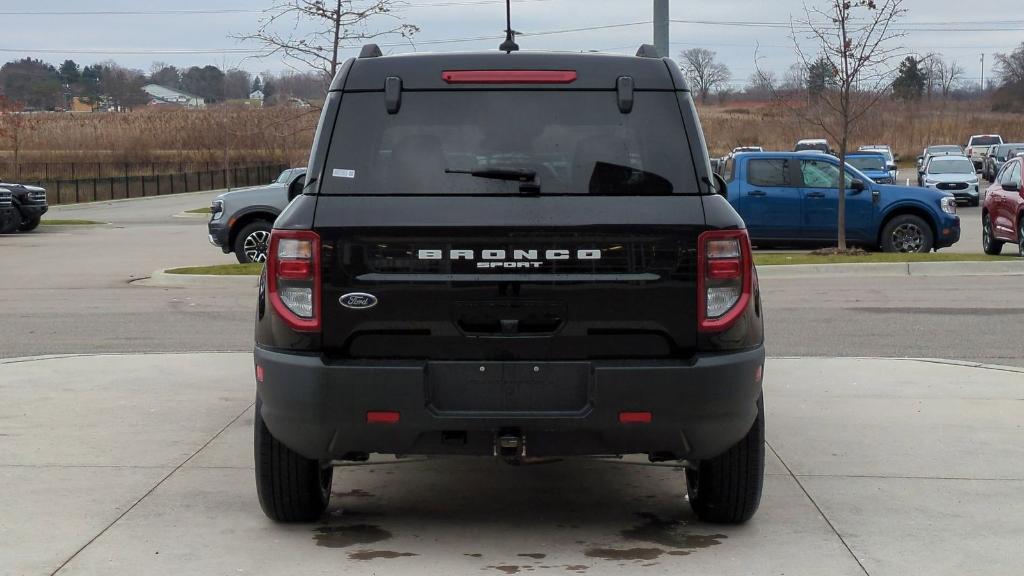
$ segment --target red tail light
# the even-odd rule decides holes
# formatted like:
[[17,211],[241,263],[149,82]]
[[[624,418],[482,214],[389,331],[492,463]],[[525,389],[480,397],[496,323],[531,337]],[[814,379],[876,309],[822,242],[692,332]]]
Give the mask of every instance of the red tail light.
[[319,331],[321,327],[321,287],[320,238],[314,231],[272,230],[266,267],[268,297],[275,312],[292,330],[308,332]]
[[442,78],[447,84],[566,84],[574,82],[577,78],[577,71],[567,70],[460,70],[456,71],[443,71]]
[[699,330],[703,332],[714,332],[728,329],[742,315],[752,296],[753,267],[749,237],[746,230],[718,230],[703,232],[698,239],[698,306]]

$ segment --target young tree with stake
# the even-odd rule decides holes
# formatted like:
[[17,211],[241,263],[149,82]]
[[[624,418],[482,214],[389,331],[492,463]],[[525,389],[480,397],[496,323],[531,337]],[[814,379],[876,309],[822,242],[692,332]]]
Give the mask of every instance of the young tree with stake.
[[[845,166],[846,152],[852,133],[873,107],[890,91],[894,79],[895,65],[903,55],[903,48],[892,46],[893,41],[903,36],[894,26],[905,13],[902,0],[830,0],[821,7],[804,6],[804,17],[791,23],[793,45],[804,70],[826,66],[831,69],[831,78],[805,107],[786,103],[794,113],[819,128],[838,146],[839,164]],[[838,192],[837,243],[839,250],[846,251],[846,170],[839,170]]]

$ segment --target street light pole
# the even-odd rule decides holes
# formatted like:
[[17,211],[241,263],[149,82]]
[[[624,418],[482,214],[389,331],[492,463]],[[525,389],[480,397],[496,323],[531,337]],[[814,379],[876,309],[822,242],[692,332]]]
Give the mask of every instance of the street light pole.
[[653,0],[653,22],[654,44],[660,57],[669,57],[669,0]]

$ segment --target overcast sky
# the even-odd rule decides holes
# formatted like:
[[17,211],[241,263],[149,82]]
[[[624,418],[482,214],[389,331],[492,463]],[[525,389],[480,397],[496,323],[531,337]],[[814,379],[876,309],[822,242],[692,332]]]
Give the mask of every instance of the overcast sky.
[[[256,30],[262,9],[270,7],[275,0],[176,0],[172,2],[141,2],[137,0],[0,0],[0,62],[28,56],[58,63],[69,57],[83,65],[111,59],[133,68],[149,70],[155,60],[180,66],[212,65],[243,68],[252,72],[288,70],[281,58],[259,59],[240,51],[256,49],[230,37]],[[636,23],[629,26],[520,37],[522,49],[586,50],[631,53],[642,43],[652,41],[652,0],[513,0],[513,28],[527,33]],[[992,54],[1010,51],[1024,39],[1024,10],[1014,17],[999,9],[970,10],[970,6],[995,5],[961,0],[905,0],[907,28],[917,28],[899,42],[916,53],[939,52],[965,66],[967,79],[976,83],[981,77],[981,53],[986,53],[986,76],[991,77]],[[694,46],[710,48],[731,68],[736,86],[741,88],[755,68],[755,46],[760,45],[761,66],[781,73],[795,60],[788,28],[676,23],[671,24],[672,55]],[[500,41],[493,39],[433,44],[429,41],[499,35],[504,27],[504,3],[491,0],[406,0],[405,20],[420,26],[416,51],[493,50]],[[803,14],[802,0],[671,0],[672,19],[768,23],[784,23]],[[144,11],[235,10],[223,13],[128,14],[54,14],[71,11],[95,12]],[[415,49],[409,45],[385,46],[385,52],[407,52]],[[806,0],[810,5],[828,4],[827,0]],[[383,43],[400,43],[400,38],[379,41]]]

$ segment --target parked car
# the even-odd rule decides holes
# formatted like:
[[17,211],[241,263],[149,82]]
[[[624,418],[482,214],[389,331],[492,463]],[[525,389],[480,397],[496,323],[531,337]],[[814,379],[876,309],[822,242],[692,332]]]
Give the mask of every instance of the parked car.
[[306,168],[292,168],[283,171],[275,181],[268,185],[245,188],[224,193],[214,199],[211,206],[211,215],[208,227],[210,243],[221,248],[225,254],[234,252],[238,263],[265,262],[273,223],[289,203],[289,186],[305,176]]
[[846,154],[846,162],[876,183],[881,184],[892,184],[895,182],[892,171],[890,169],[892,165],[883,153],[879,152],[855,152]]
[[932,156],[939,155],[955,155],[959,156],[964,155],[963,149],[958,145],[935,145],[925,148],[922,154],[917,158],[918,174],[918,185],[923,187],[923,173],[925,164]]
[[922,175],[924,187],[931,188],[946,192],[952,193],[958,202],[966,202],[973,206],[978,206],[980,201],[980,185],[978,176],[974,169],[972,162],[965,156],[945,155],[932,156],[926,164]]
[[[759,154],[737,154],[729,179],[728,200],[744,219],[754,244],[762,246],[789,245],[833,246],[837,235],[839,160],[829,155],[805,153],[766,152]],[[960,225],[955,198],[949,193],[912,187],[876,184],[854,167],[846,166],[846,235],[851,244],[887,252],[927,252],[952,245],[960,239]]]
[[994,182],[996,174],[1002,169],[1002,165],[1011,157],[1019,152],[1024,152],[1024,143],[1004,143],[993,147],[987,156],[984,163],[982,171],[984,178],[990,182]]
[[997,175],[993,184],[987,189],[982,212],[982,226],[983,246],[985,253],[993,255],[1000,254],[1005,243],[1015,243],[1018,247],[1018,254],[1024,258],[1024,157],[1018,156],[1005,163]]
[[877,152],[881,153],[886,157],[886,161],[890,174],[891,182],[896,183],[898,175],[898,158],[889,145],[867,145],[858,147],[858,151],[865,152]]
[[763,147],[759,146],[741,146],[733,149],[729,155],[734,156],[739,153],[748,152],[762,152],[764,151]]
[[10,233],[16,231],[26,232],[34,230],[39,226],[42,217],[48,210],[47,194],[44,188],[26,185],[0,182],[0,188],[10,193],[10,208],[13,212],[8,215],[6,223],[0,224],[0,233]]
[[816,151],[834,156],[834,152],[827,140],[823,139],[804,139],[798,141],[793,150],[797,152],[812,152]]
[[13,204],[13,193],[9,190],[5,188],[0,188],[0,234],[8,234],[16,231],[20,223],[20,215]]
[[369,46],[341,67],[326,99],[310,160],[310,184],[277,219],[258,294],[254,357],[257,390],[254,443],[257,492],[264,513],[276,521],[314,521],[324,512],[331,494],[334,462],[365,460],[369,454],[445,454],[497,456],[515,463],[529,457],[646,454],[651,461],[683,461],[690,507],[704,522],[741,523],[753,516],[760,500],[765,454],[761,385],[764,350],[760,296],[744,222],[717,192],[726,186],[710,169],[690,90],[678,66],[657,56],[654,46],[642,47],[638,57],[531,52],[381,56],[380,48]]
[[975,135],[970,137],[965,150],[965,154],[973,163],[977,171],[981,171],[988,148],[993,145],[1002,144],[1003,140],[1001,135]]

